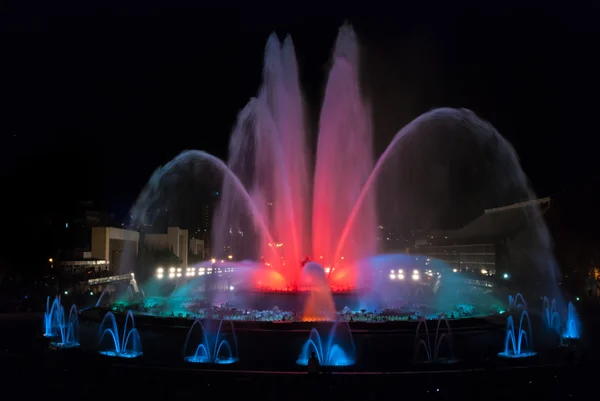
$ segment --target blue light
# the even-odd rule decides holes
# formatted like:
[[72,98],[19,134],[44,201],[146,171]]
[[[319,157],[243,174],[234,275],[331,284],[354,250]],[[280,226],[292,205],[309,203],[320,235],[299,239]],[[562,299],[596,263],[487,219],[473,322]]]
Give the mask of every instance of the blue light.
[[509,274],[508,273],[504,273],[503,276],[504,279],[508,279],[509,278]]
[[65,228],[68,228],[69,226],[69,224],[67,223],[65,223]]

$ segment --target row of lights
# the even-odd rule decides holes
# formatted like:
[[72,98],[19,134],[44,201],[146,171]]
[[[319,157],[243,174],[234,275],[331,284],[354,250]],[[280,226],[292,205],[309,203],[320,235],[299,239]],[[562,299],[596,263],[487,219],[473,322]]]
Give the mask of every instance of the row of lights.
[[[171,267],[169,268],[168,277],[170,278],[181,277],[181,273],[182,269],[180,268]],[[157,269],[157,276],[158,280],[163,278],[165,273],[165,269],[161,267],[160,267],[158,268]]]
[[[391,280],[396,280],[396,279],[400,280],[404,280],[405,279],[404,270],[399,268],[396,272],[396,270],[390,270],[390,274],[389,276]],[[415,269],[412,272],[412,277],[411,275],[412,280],[416,281],[420,280],[420,274],[419,270]]]
[[[185,277],[195,277],[196,275],[200,276],[206,274],[212,274],[214,269],[214,273],[219,274],[223,272],[229,273],[234,271],[234,268],[214,268],[197,267],[199,268],[191,267],[186,268]],[[169,267],[167,277],[170,279],[182,277],[182,268]],[[164,267],[158,267],[156,271],[156,277],[159,279],[163,279],[166,273]]]

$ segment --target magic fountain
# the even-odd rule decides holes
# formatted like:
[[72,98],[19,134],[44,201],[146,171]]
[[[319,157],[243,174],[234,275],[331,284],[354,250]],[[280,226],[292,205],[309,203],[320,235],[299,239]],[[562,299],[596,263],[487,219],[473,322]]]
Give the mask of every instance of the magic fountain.
[[[394,163],[405,156],[402,151],[409,139],[428,132],[460,131],[462,136],[482,147],[482,154],[492,154],[486,164],[498,166],[494,172],[495,188],[512,194],[515,199],[534,199],[512,146],[490,125],[468,110],[444,108],[430,111],[418,117],[399,131],[375,163],[373,155],[371,116],[359,83],[359,61],[357,39],[351,27],[345,24],[339,30],[320,115],[314,161],[308,145],[309,139],[294,47],[289,35],[282,43],[274,33],[268,38],[264,58],[263,83],[258,93],[239,114],[231,137],[228,163],[202,151],[186,151],[155,172],[131,211],[135,224],[152,224],[148,217],[164,201],[164,197],[178,191],[163,191],[180,179],[180,171],[189,168],[195,174],[205,166],[223,177],[219,204],[213,220],[213,247],[217,258],[201,269],[215,268],[216,259],[236,264],[230,259],[255,261],[244,265],[244,286],[260,291],[306,291],[311,294],[304,313],[307,320],[333,320],[336,313],[331,291],[373,290],[377,287],[373,259],[378,253],[376,240],[379,219],[402,227],[402,220],[384,215],[402,209],[398,203],[407,190],[393,187],[395,174]],[[550,281],[555,282],[556,269],[546,228],[535,206],[530,216],[537,241],[536,256],[546,254],[542,268]],[[379,195],[383,187],[390,207],[380,207]]]

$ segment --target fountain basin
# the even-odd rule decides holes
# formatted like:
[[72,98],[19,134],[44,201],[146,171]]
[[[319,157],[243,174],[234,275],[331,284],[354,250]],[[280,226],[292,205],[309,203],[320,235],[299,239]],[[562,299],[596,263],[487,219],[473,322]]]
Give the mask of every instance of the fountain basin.
[[208,364],[210,363],[219,365],[223,365],[232,364],[238,362],[239,358],[226,358],[222,359],[218,358],[213,361],[210,357],[204,356],[189,356],[184,358],[184,361],[190,363],[197,363]]
[[51,342],[49,346],[52,349],[58,350],[63,349],[68,349],[79,348],[80,346],[79,342]]
[[516,359],[523,358],[527,358],[535,356],[538,353],[534,352],[524,352],[516,353],[512,351],[504,351],[506,352],[502,352],[498,353],[498,356],[504,358]]
[[102,355],[110,357],[115,357],[119,358],[130,359],[137,358],[143,355],[143,353],[142,352],[134,351],[127,351],[119,352],[108,350],[106,351],[99,351],[99,354]]

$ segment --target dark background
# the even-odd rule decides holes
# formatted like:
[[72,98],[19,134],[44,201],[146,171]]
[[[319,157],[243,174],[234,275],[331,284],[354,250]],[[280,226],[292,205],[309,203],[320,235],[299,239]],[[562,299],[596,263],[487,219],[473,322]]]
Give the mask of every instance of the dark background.
[[292,33],[300,66],[301,79],[315,122],[337,28],[347,19],[354,25],[362,45],[363,90],[373,106],[377,150],[379,154],[403,125],[434,106],[467,107],[492,123],[514,146],[538,196],[554,197],[552,231],[557,243],[594,250],[600,214],[596,209],[600,171],[596,159],[598,72],[597,44],[600,38],[599,8],[591,2],[568,7],[543,3],[454,4],[429,2],[424,6],[360,2],[361,7],[304,3],[235,5],[200,7],[198,2],[130,3],[126,6],[92,2],[64,3],[5,1],[0,11],[0,133],[2,196],[7,225],[27,235],[35,219],[27,217],[64,205],[67,200],[91,199],[100,207],[123,217],[152,172],[184,149],[201,149],[225,158],[229,133],[237,113],[260,86],[262,53],[269,32]]

